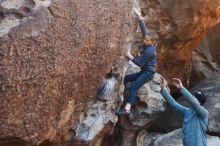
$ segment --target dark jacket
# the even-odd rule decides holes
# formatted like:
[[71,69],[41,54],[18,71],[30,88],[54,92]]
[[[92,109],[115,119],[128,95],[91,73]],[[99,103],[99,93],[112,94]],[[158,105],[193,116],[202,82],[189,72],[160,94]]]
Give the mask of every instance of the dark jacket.
[[[133,63],[140,67],[141,67],[142,72],[143,71],[151,71],[156,72],[157,61],[156,60],[156,44],[154,45],[149,46],[143,45],[139,48],[140,50],[140,57],[136,57],[131,60]],[[139,25],[141,29],[142,35],[144,36],[146,35],[148,31],[143,20],[139,20]]]

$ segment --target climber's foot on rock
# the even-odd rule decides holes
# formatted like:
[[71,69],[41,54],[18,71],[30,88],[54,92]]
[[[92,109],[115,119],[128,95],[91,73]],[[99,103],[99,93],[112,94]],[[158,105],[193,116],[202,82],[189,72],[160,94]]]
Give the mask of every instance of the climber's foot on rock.
[[118,111],[115,113],[117,116],[126,116],[130,114],[130,110],[123,109]]

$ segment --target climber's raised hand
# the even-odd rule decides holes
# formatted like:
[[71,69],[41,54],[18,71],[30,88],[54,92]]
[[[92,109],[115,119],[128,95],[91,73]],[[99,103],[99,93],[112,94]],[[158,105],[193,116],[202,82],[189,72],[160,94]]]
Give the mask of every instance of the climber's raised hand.
[[130,60],[134,58],[132,54],[131,56],[131,52],[129,51],[124,55],[130,59]]
[[141,12],[136,8],[133,8],[134,13],[137,15],[140,20],[143,19]]
[[172,81],[173,85],[177,88],[180,89],[184,88],[183,87],[181,80],[177,78],[173,78]]

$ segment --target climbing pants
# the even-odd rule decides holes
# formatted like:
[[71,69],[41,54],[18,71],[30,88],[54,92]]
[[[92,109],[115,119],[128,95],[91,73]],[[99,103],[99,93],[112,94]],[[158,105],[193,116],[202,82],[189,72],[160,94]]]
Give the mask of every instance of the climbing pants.
[[131,87],[129,91],[128,102],[129,103],[132,105],[134,105],[136,101],[135,97],[136,97],[138,91],[141,86],[153,79],[155,72],[151,71],[142,71],[140,72],[128,75],[126,75],[124,80],[124,84],[125,86],[127,82],[132,82],[132,83]]

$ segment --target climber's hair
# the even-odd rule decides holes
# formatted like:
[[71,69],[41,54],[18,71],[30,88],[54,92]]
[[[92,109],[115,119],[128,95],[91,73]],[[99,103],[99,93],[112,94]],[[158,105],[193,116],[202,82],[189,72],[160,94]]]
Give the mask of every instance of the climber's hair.
[[157,33],[153,32],[149,32],[145,35],[144,39],[149,39],[149,38],[156,42],[158,40],[158,36]]

